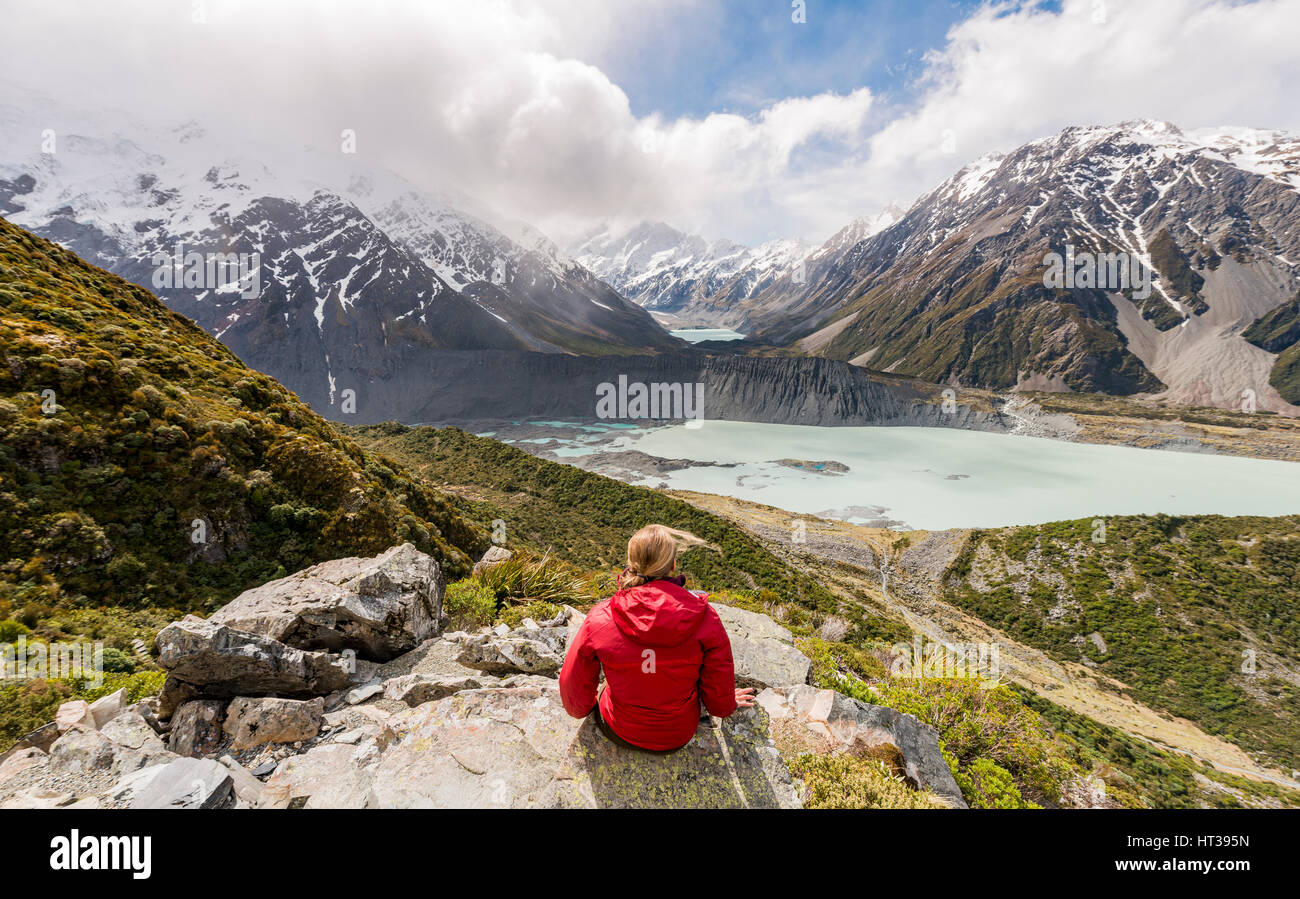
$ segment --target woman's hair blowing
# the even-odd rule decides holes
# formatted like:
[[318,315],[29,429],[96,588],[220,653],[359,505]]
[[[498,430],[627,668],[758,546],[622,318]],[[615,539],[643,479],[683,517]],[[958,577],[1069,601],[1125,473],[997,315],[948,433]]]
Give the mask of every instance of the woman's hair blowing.
[[628,542],[627,569],[620,578],[620,589],[635,587],[659,578],[667,577],[675,567],[677,547],[672,531],[662,525],[652,524],[637,531]]

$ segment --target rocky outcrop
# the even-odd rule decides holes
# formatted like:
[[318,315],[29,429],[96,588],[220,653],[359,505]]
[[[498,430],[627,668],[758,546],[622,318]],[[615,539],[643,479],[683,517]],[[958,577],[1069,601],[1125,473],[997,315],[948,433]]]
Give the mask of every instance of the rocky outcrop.
[[415,709],[394,723],[400,741],[375,765],[368,803],[381,807],[476,807],[729,808],[752,807],[791,808],[800,805],[789,774],[761,727],[744,714],[724,722],[704,721],[688,746],[668,756],[630,752],[608,742],[589,719],[573,720],[564,712],[555,682],[536,678],[514,689],[470,691]]
[[[32,744],[0,760],[0,805],[8,807],[259,808],[563,808],[798,808],[803,786],[791,776],[784,750],[882,755],[914,784],[959,807],[961,798],[938,750],[935,732],[910,717],[807,686],[812,664],[795,646],[791,633],[764,615],[725,606],[716,607],[730,635],[740,683],[764,688],[758,708],[741,709],[725,720],[703,716],[691,742],[671,754],[654,754],[616,745],[589,719],[573,719],[563,708],[556,678],[583,614],[567,606],[551,620],[429,637],[395,658],[346,665],[332,653],[287,645],[276,637],[322,645],[322,632],[342,633],[363,617],[353,613],[357,597],[381,598],[385,613],[366,616],[386,634],[418,635],[420,628],[405,626],[418,614],[436,621],[441,587],[438,577],[404,546],[375,558],[342,560],[275,583],[228,613],[227,618],[264,633],[190,616],[163,629],[157,642],[173,708],[165,747],[152,711],[165,697],[125,708],[125,693],[92,704],[69,702],[59,715],[65,729],[47,752]],[[96,711],[107,719],[96,729]]]
[[190,615],[164,628],[156,639],[159,665],[168,671],[169,677],[198,688],[203,695],[231,697],[242,694],[277,693],[293,696],[324,695],[349,684],[349,673],[339,659],[327,653],[295,649],[276,640]]
[[771,717],[773,729],[782,728],[795,745],[814,751],[831,752],[878,758],[903,771],[914,786],[932,793],[952,808],[968,808],[939,747],[937,730],[912,716],[887,708],[868,704],[831,690],[800,684],[799,686],[769,688],[758,695],[757,704]]
[[738,685],[759,688],[777,685],[804,684],[809,682],[812,672],[811,661],[794,646],[793,634],[767,616],[726,605],[713,604],[730,638]]
[[349,648],[365,659],[383,661],[408,651],[437,632],[445,583],[437,561],[407,542],[373,558],[348,558],[325,562],[246,591],[213,615],[210,621],[263,636],[299,649],[338,652]]
[[563,662],[563,657],[542,641],[524,636],[504,635],[490,633],[466,637],[462,641],[463,649],[456,659],[459,663],[468,667],[491,674],[505,674],[516,672],[557,677]]

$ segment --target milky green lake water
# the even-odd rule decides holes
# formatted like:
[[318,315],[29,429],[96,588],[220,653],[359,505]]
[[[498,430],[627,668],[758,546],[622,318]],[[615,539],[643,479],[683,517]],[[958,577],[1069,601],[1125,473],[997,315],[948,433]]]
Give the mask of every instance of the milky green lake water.
[[[803,513],[860,522],[888,519],[914,528],[987,527],[1123,514],[1172,514],[1275,515],[1300,513],[1300,464],[1125,447],[1070,443],[1036,438],[937,428],[815,427],[708,421],[697,429],[674,426],[632,431],[600,449],[635,449],[660,457],[738,463],[737,468],[691,468],[641,479],[639,483],[729,495]],[[791,469],[775,460],[838,461],[850,469],[838,475]],[[585,451],[577,446],[568,448],[570,455]]]
[[691,343],[695,343],[706,340],[736,340],[743,339],[745,335],[730,329],[682,329],[668,332],[673,336],[681,338]]

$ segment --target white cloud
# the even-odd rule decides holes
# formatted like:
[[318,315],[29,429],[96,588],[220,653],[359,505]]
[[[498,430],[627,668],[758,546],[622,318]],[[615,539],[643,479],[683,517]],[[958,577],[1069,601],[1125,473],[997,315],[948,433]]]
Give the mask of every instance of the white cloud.
[[[1292,86],[1300,82],[1300,56],[1295,53],[1293,36],[1300,32],[1300,3],[1277,0],[1246,4],[1216,0],[1066,0],[1060,13],[1005,4],[983,10],[952,29],[946,47],[929,56],[924,97],[916,110],[889,123],[871,138],[869,157],[839,174],[865,186],[860,195],[866,205],[880,205],[895,197],[910,200],[941,181],[965,163],[991,150],[1008,150],[1071,125],[1110,124],[1141,117],[1169,121],[1184,129],[1226,124],[1295,130],[1300,126],[1300,107],[1291,98]],[[945,135],[955,143],[954,153],[945,152]]]
[[[710,235],[752,241],[784,234],[820,238],[894,200],[906,203],[988,149],[1007,149],[1070,124],[1103,123],[1138,117],[1164,118],[1186,128],[1229,123],[1295,128],[1300,114],[1286,91],[1300,81],[1300,62],[1291,45],[1300,28],[1300,4],[1278,0],[1244,4],[1221,0],[1108,1],[1104,23],[1094,23],[1095,0],[1067,0],[1060,14],[1032,6],[981,10],[953,29],[945,46],[929,57],[918,104],[879,127],[876,99],[869,90],[782,99],[750,118],[720,112],[700,118],[635,117],[624,91],[590,61],[628,44],[639,29],[689,27],[702,0],[505,0],[390,2],[208,0],[162,4],[140,0],[100,0],[71,17],[56,4],[26,4],[5,13],[10,32],[4,82],[36,83],[68,104],[129,110],[136,116],[174,122],[195,118],[218,130],[292,147],[336,148],[341,128],[356,130],[360,164],[390,165],[415,180],[461,191],[562,237],[604,219],[660,218]],[[940,141],[950,129],[957,153],[944,154]]]

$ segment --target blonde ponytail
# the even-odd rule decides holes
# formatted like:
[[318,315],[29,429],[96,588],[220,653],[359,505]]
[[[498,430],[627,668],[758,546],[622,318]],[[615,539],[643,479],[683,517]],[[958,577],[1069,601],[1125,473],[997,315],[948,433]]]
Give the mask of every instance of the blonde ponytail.
[[653,524],[642,528],[633,535],[628,542],[627,567],[619,579],[619,589],[626,589],[642,585],[650,581],[669,576],[675,567],[677,547],[672,531],[661,525]]

